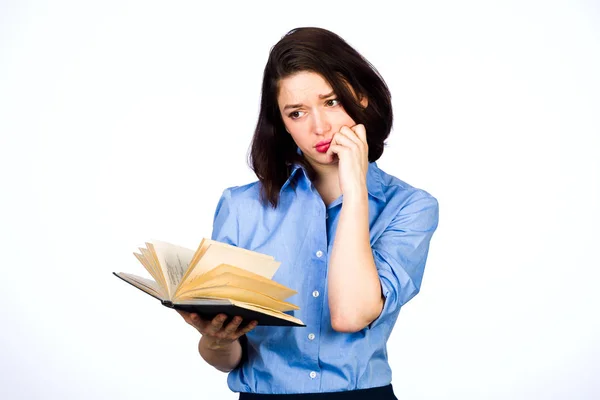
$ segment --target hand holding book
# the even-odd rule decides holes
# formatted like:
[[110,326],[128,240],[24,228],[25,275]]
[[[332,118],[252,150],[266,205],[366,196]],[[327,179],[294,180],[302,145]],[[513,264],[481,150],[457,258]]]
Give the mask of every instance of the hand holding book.
[[210,341],[209,348],[212,350],[217,350],[228,346],[253,329],[257,326],[258,321],[253,321],[240,328],[240,325],[243,321],[242,317],[236,316],[230,323],[226,323],[228,318],[226,314],[220,314],[211,320],[203,320],[195,313],[189,313],[184,311],[176,310],[183,317],[186,322],[196,328],[202,335]]

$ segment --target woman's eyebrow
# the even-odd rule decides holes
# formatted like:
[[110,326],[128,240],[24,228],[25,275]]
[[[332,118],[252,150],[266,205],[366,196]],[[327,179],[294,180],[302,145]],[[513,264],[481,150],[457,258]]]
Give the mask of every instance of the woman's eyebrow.
[[[290,105],[286,105],[283,109],[284,111],[288,109],[299,108],[303,106],[303,104],[294,104]],[[334,95],[335,94],[334,91],[333,91],[328,94],[320,95],[317,96],[321,99],[325,99],[330,97]]]

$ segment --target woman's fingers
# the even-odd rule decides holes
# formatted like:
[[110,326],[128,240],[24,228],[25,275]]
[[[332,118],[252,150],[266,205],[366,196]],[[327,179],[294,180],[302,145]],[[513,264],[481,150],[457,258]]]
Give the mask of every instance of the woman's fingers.
[[195,315],[195,314],[179,310],[176,310],[183,318],[187,323],[193,326],[194,326],[193,319],[193,315]]
[[333,138],[327,151],[327,153],[331,155],[335,154],[339,154],[345,151],[350,151],[353,147],[357,147],[356,143],[355,143],[348,138],[342,134],[336,133]]
[[214,318],[206,329],[206,332],[201,332],[202,334],[206,334],[216,336],[218,332],[222,329],[224,323],[227,318],[228,317],[224,314],[219,314]]
[[356,148],[360,147],[359,140],[356,136],[354,140],[349,137],[349,135],[341,132],[337,132],[333,138],[332,143],[339,145],[342,145],[349,148]]
[[358,124],[350,128],[353,132],[363,143],[367,144],[367,140],[366,129],[364,125],[365,124]]
[[204,331],[207,324],[207,321],[202,320],[199,316],[198,314],[194,313],[187,312],[179,310],[176,310],[184,319],[187,323],[195,328],[202,333],[203,329]]
[[239,326],[242,321],[242,317],[237,316],[233,318],[233,319],[223,330],[223,331],[228,337],[235,334]]
[[258,324],[258,322],[254,320],[249,323],[241,329],[239,329],[240,324],[243,322],[243,318],[237,316],[224,328],[223,332],[226,336],[228,338],[235,340],[254,329]]
[[347,126],[342,126],[338,132],[334,134],[333,138],[327,153],[331,155],[338,154],[344,150],[344,148],[357,150],[363,152],[368,148],[366,141],[366,132],[363,124],[358,124],[351,128]]
[[258,324],[258,321],[251,321],[250,323],[238,332],[239,336],[242,336],[247,333],[254,329]]
[[184,319],[188,324],[193,326],[203,335],[224,339],[235,340],[254,329],[259,324],[255,319],[241,329],[238,328],[243,321],[243,318],[239,316],[234,317],[232,321],[225,326],[223,325],[227,319],[227,315],[223,314],[218,315],[210,321],[201,319],[196,313],[191,313],[179,310],[176,310]]
[[207,326],[209,326],[211,322],[201,318],[198,314],[194,313],[191,314],[192,321],[192,325],[202,333],[206,330]]
[[360,131],[360,126],[362,125],[356,125],[353,129],[348,127],[346,126],[342,126],[339,132],[335,134],[338,135],[342,135],[346,137],[353,142],[358,146],[360,146],[363,144],[363,140],[361,138],[358,133],[353,130],[354,129]]

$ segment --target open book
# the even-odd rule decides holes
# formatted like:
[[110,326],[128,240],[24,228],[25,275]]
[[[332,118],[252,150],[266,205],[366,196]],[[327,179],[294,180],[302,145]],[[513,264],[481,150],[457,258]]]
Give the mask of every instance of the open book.
[[271,280],[280,264],[273,257],[209,239],[203,239],[196,251],[160,241],[146,242],[146,248],[139,248],[141,254],[133,253],[154,280],[122,272],[113,274],[141,290],[160,300],[165,306],[185,311],[198,313],[201,318],[210,320],[220,313],[228,314],[227,324],[235,315],[244,318],[241,327],[256,319],[259,325],[298,326],[305,326],[302,321],[284,312],[300,309],[284,300],[298,292]]

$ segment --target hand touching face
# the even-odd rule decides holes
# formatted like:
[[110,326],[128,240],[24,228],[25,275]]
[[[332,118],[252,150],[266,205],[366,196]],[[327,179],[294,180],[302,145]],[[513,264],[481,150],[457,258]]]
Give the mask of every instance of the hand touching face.
[[368,168],[368,146],[366,136],[366,130],[363,124],[359,124],[351,127],[346,126],[342,126],[339,132],[335,133],[325,154],[329,158],[339,158],[339,182],[340,188],[345,197],[367,193],[362,189],[366,189],[366,176]]

